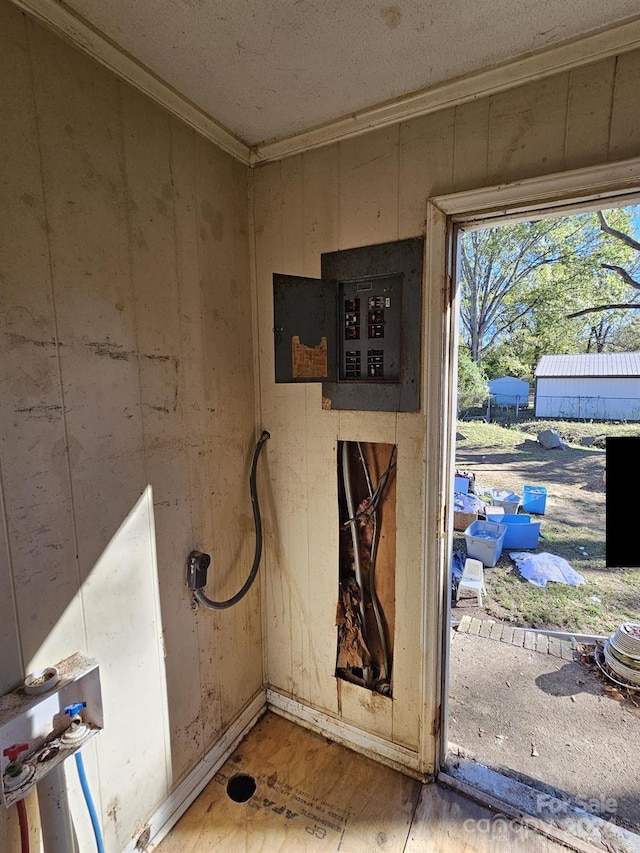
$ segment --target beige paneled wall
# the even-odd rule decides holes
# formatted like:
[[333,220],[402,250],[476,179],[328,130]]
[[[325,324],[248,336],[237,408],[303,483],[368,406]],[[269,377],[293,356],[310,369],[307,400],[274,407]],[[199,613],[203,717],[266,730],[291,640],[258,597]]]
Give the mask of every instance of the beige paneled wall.
[[[0,693],[14,687],[27,672],[79,650],[97,658],[101,666],[106,728],[87,753],[90,777],[101,812],[108,852],[120,851],[169,791],[202,757],[263,684],[259,590],[229,613],[194,612],[184,582],[184,560],[194,545],[213,554],[212,597],[228,596],[238,589],[252,560],[253,534],[247,479],[255,427],[246,169],[2,0],[0,6],[0,151],[0,474],[2,519],[0,525]],[[82,851],[92,849],[90,828],[72,768],[68,772]],[[0,811],[0,850],[19,850],[15,812]]]
[[[640,132],[637,92],[640,53],[632,53],[256,169],[250,178],[247,170],[111,75],[0,0],[0,212],[0,645],[0,693],[12,687],[30,670],[80,650],[100,660],[107,728],[87,751],[90,778],[99,803],[109,853],[119,851],[263,685],[263,651],[269,684],[284,694],[409,749],[432,755],[435,664],[425,669],[437,641],[435,620],[424,621],[435,589],[432,566],[424,573],[424,512],[439,513],[424,491],[428,428],[436,429],[443,415],[429,398],[417,414],[323,411],[319,385],[276,386],[273,380],[272,272],[318,276],[322,252],[423,234],[427,197],[638,155]],[[390,700],[335,681],[335,612],[338,571],[336,443],[345,438],[398,444],[396,611],[394,698]],[[229,613],[193,612],[184,584],[184,561],[191,547],[202,547],[214,557],[210,595],[224,598],[237,590],[253,557],[252,519],[246,480],[257,425],[273,434],[261,464],[266,543],[261,606],[258,588]],[[73,774],[69,773],[81,849],[91,849],[89,825]],[[0,848],[13,853],[19,846],[14,813],[0,813]],[[425,351],[442,352],[438,340],[425,340]],[[425,315],[437,302],[437,293],[426,294]],[[250,290],[250,258],[254,258],[256,289]]]
[[[425,756],[433,755],[435,668],[425,673],[425,660],[435,661],[436,625],[432,616],[423,635],[424,597],[433,588],[433,566],[423,578],[425,504],[435,516],[440,510],[423,495],[427,428],[437,431],[442,415],[433,401],[425,398],[419,414],[323,411],[319,386],[275,385],[273,371],[272,272],[319,276],[321,252],[423,235],[428,197],[626,158],[640,154],[640,113],[634,93],[640,70],[640,53],[631,53],[459,106],[256,169],[253,174],[256,272],[259,331],[259,379],[263,421],[273,432],[270,466],[274,517],[267,543],[265,608],[267,679],[275,690],[413,750],[422,749]],[[345,438],[398,443],[398,515],[394,697],[392,702],[347,684],[337,685],[333,675],[335,662],[338,532],[336,466],[336,442]],[[438,301],[436,293],[425,293],[426,316]],[[438,341],[424,341],[431,353],[443,351]]]

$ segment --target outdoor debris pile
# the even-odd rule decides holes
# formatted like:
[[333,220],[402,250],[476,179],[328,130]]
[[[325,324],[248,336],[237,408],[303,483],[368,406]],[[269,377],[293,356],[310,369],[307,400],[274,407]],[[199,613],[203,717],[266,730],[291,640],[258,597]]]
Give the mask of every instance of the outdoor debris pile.
[[640,625],[633,623],[624,623],[619,625],[616,631],[605,643],[602,651],[606,665],[623,684],[630,684],[640,689]]
[[605,685],[604,690],[606,694],[619,701],[628,701],[636,708],[640,709],[640,686],[622,680],[609,667],[604,659],[602,642],[598,642],[596,645],[586,643],[577,646],[577,659],[587,670],[595,675]]
[[[454,529],[465,534],[468,556],[480,560],[486,567],[494,567],[501,556],[503,548],[537,549],[541,523],[532,519],[529,515],[518,513],[522,496],[508,489],[483,487],[476,485],[475,476],[471,472],[456,470],[454,485]],[[533,513],[544,514],[546,503],[546,488],[537,486],[525,486],[522,499],[523,506],[526,499]]]
[[571,567],[568,562],[561,557],[545,552],[538,554],[533,554],[522,552],[512,552],[508,555],[515,561],[522,577],[537,586],[544,588],[549,581],[576,586],[586,583],[585,578]]
[[[522,577],[539,588],[545,588],[548,582],[577,586],[586,583],[585,578],[571,567],[564,558],[546,552],[533,554],[525,551],[537,549],[541,532],[541,521],[531,516],[541,517],[546,511],[547,489],[543,486],[523,485],[522,496],[506,488],[490,488],[476,484],[474,475],[468,472],[456,471],[454,502],[454,530],[464,531],[467,555],[482,562],[485,567],[494,567],[500,558],[504,549],[515,549],[508,554],[515,562]],[[521,505],[524,512],[519,512]]]

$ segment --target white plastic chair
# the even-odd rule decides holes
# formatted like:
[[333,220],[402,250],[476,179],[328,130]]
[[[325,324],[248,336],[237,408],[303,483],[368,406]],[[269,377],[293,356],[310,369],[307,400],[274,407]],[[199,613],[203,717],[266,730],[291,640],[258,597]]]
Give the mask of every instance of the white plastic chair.
[[481,561],[473,558],[466,558],[462,576],[458,585],[456,596],[456,602],[458,601],[462,590],[467,589],[473,591],[477,594],[478,606],[482,608],[482,594],[487,594],[484,582],[483,565]]

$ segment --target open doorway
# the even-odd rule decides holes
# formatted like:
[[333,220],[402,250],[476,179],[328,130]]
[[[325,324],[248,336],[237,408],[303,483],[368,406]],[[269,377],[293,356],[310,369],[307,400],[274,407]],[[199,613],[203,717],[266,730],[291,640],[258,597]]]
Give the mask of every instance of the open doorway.
[[[465,424],[451,458],[467,481],[485,503],[492,503],[488,489],[516,492],[521,501],[524,484],[542,489],[534,497],[545,495],[547,506],[531,519],[545,539],[539,539],[529,552],[560,551],[590,576],[587,586],[600,571],[600,589],[566,588],[580,595],[546,597],[518,575],[513,561],[487,558],[484,568],[486,591],[481,609],[471,587],[468,606],[452,607],[450,642],[451,673],[448,693],[448,742],[461,752],[520,778],[568,793],[579,804],[601,797],[594,810],[602,816],[636,828],[639,822],[633,803],[638,801],[637,782],[593,774],[593,748],[611,726],[602,716],[602,708],[616,708],[617,746],[629,749],[628,731],[638,732],[637,709],[631,699],[626,706],[599,681],[590,693],[593,674],[582,670],[571,635],[579,642],[595,635],[605,636],[615,628],[614,621],[630,621],[637,608],[639,578],[621,569],[617,599],[604,574],[604,450],[598,436],[609,433],[601,424],[621,417],[595,419],[594,415],[537,424],[533,401],[499,402],[494,398],[491,413],[485,401],[475,410],[469,405]],[[438,201],[440,207],[461,205],[449,219],[449,235],[480,234],[482,227],[536,220],[551,231],[551,210],[538,208],[533,191],[530,207],[522,200],[502,219],[494,214],[470,213],[474,199],[465,199]],[[568,447],[558,473],[552,474],[562,456],[538,447],[537,433],[544,427],[566,429],[561,423],[575,424],[573,434],[561,439]],[[498,355],[506,366],[513,366],[523,350],[513,321]],[[613,198],[601,205],[584,195],[583,204],[568,204],[572,211],[614,207]],[[581,719],[591,701],[599,707],[591,729]],[[452,533],[451,547],[466,551],[464,532]],[[628,422],[622,432],[640,435],[640,424]],[[596,337],[605,326],[591,328],[596,349],[607,350]],[[535,727],[531,718],[536,714],[531,696],[542,700]],[[511,515],[523,515],[520,505],[503,507]],[[532,663],[547,665],[530,679]],[[583,309],[569,303],[563,309],[567,315]],[[554,760],[561,773],[544,774]],[[561,343],[568,346],[567,327],[558,335]],[[628,227],[634,238],[637,232],[633,213]],[[567,720],[569,734],[561,733],[560,718]],[[585,517],[577,522],[578,510],[584,510]],[[544,632],[565,631],[568,636]],[[503,370],[505,377],[518,370]],[[509,710],[514,720],[507,726]],[[556,733],[564,742],[554,742]]]

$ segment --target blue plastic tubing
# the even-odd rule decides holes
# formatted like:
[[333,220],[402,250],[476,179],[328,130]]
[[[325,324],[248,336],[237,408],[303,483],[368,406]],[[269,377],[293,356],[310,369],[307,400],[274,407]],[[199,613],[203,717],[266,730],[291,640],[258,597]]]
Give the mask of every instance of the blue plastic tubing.
[[91,794],[87,778],[82,757],[80,751],[76,751],[75,755],[75,759],[77,770],[83,793],[90,816],[97,847],[98,853],[104,853],[104,845],[98,818],[93,800]]

